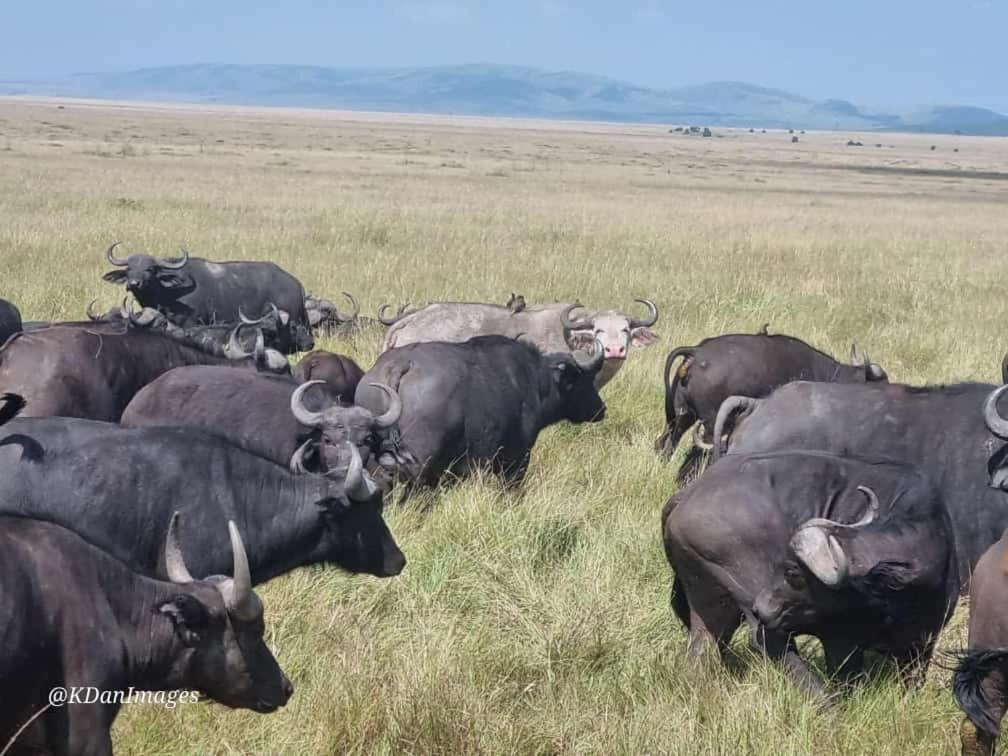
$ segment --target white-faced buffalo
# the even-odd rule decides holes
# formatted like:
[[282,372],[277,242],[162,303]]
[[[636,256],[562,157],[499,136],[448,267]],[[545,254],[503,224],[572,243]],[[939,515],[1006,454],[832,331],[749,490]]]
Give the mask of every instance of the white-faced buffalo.
[[123,283],[143,307],[151,307],[161,312],[175,324],[184,327],[222,323],[239,323],[243,315],[255,318],[268,314],[273,306],[286,314],[295,333],[296,348],[301,352],[313,348],[304,301],[304,290],[299,280],[271,262],[214,262],[190,256],[183,249],[183,257],[177,260],[168,260],[140,254],[132,255],[122,260],[113,254],[118,241],[106,250],[107,261],[118,268],[103,275],[105,281],[118,284]]
[[[799,339],[784,335],[761,334],[729,334],[705,339],[695,346],[675,348],[667,357],[664,371],[666,428],[656,442],[656,450],[670,456],[687,430],[700,421],[694,435],[694,446],[708,451],[712,442],[710,437],[719,406],[731,395],[764,397],[781,385],[796,380],[831,382],[867,382],[888,380],[885,371],[865,356],[859,362],[852,348],[852,364],[843,364]],[[681,480],[692,466],[685,462],[679,476]],[[673,377],[673,367],[680,358],[681,362]]]
[[462,343],[437,342],[414,344],[385,352],[363,378],[356,391],[356,404],[378,413],[386,410],[387,399],[373,384],[386,384],[397,391],[402,402],[400,426],[402,449],[415,459],[408,464],[396,464],[395,475],[412,484],[435,485],[445,473],[462,475],[476,467],[488,465],[509,484],[520,482],[526,471],[533,446],[541,429],[565,419],[575,423],[600,421],[606,410],[593,381],[604,360],[598,347],[592,357],[570,352],[542,354],[536,346],[500,336],[481,336]]
[[966,591],[973,566],[988,547],[997,540],[1008,525],[1008,495],[988,486],[987,471],[993,453],[1005,443],[985,426],[983,406],[996,385],[968,383],[944,386],[914,387],[887,383],[857,384],[793,382],[764,398],[730,397],[722,405],[714,425],[715,456],[753,453],[786,448],[817,449],[839,454],[848,452],[868,456],[883,456],[912,463],[933,480],[948,508],[954,532],[960,578]]
[[782,451],[729,457],[711,466],[698,480],[669,499],[661,516],[666,555],[675,572],[673,607],[690,634],[689,655],[697,659],[707,648],[723,652],[743,618],[750,630],[752,645],[783,665],[799,684],[821,693],[821,681],[803,662],[793,642],[796,635],[814,635],[822,641],[829,673],[848,679],[862,672],[864,651],[872,649],[897,659],[907,683],[920,681],[940,629],[951,615],[958,593],[958,577],[947,512],[935,488],[910,465],[814,452]]
[[[602,342],[605,361],[596,378],[596,386],[601,389],[622,366],[631,346],[644,347],[656,342],[657,336],[650,328],[657,321],[658,309],[649,299],[634,300],[647,307],[648,314],[643,320],[615,310],[592,311],[577,304],[564,303],[526,306],[519,310],[500,305],[471,303],[435,303],[397,319],[388,330],[382,347],[382,351],[422,342],[463,342],[480,335],[499,335],[514,338],[521,337],[535,344],[545,352],[588,350],[597,341]],[[577,309],[581,311],[576,318],[572,317]]]
[[0,299],[0,345],[6,342],[8,338],[14,334],[22,331],[22,321],[20,313],[17,307],[12,303],[4,299]]
[[395,430],[402,404],[391,389],[383,387],[390,399],[391,409],[378,417],[362,407],[347,407],[336,404],[324,393],[306,400],[306,392],[315,386],[323,388],[321,382],[309,382],[301,386],[290,379],[214,366],[196,366],[171,369],[140,390],[125,409],[120,422],[125,426],[176,426],[194,428],[225,439],[260,456],[299,471],[306,470],[322,473],[345,466],[346,442],[356,445],[366,465],[372,454],[394,453]]
[[[110,323],[92,327],[56,326],[33,332],[20,334],[0,349],[0,390],[18,393],[27,398],[26,416],[50,416],[83,417],[97,420],[116,421],[137,391],[167,370],[184,365],[223,365],[251,370],[272,370],[275,363],[261,350],[251,355],[235,348],[226,353],[235,359],[213,353],[207,349],[162,333]],[[285,358],[273,352],[279,360],[281,371],[289,370]]]
[[222,574],[229,568],[227,543],[221,536],[229,519],[241,522],[249,548],[252,579],[257,584],[304,565],[323,563],[382,577],[397,575],[406,562],[382,518],[382,495],[366,472],[355,446],[347,444],[349,464],[343,476],[298,474],[219,438],[185,427],[132,428],[75,418],[14,418],[0,429],[0,514],[18,514],[52,521],[71,529],[146,575],[164,576],[160,537],[167,529],[172,513],[180,510],[186,524],[181,538],[187,561],[200,574]]
[[[139,700],[143,691],[167,691],[196,690],[230,707],[269,713],[286,704],[294,689],[263,640],[263,606],[252,589],[244,546],[234,522],[227,523],[232,578],[215,575],[202,580],[193,580],[179,551],[175,534],[179,519],[174,518],[164,548],[170,583],[143,577],[69,530],[46,521],[0,516],[0,614],[5,651],[0,657],[0,675],[4,688],[4,705],[0,714],[0,742],[11,745],[12,753],[113,754],[110,729],[127,694]],[[53,688],[67,689],[66,705],[48,706]]]
[[352,404],[355,392],[364,372],[354,360],[346,356],[317,349],[305,356],[292,370],[293,377],[300,383],[316,380],[325,382],[324,390],[336,401],[346,404]]
[[979,559],[973,574],[970,599],[968,651],[962,654],[953,678],[953,686],[956,700],[966,716],[960,731],[963,756],[993,756],[1003,717],[1008,709],[1008,537],[1007,533]]

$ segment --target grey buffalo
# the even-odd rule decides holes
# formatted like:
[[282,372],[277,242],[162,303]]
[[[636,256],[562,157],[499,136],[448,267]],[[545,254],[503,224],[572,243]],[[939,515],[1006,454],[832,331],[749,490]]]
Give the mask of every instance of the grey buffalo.
[[250,569],[255,585],[307,564],[335,564],[349,571],[387,577],[400,573],[406,562],[382,518],[383,496],[366,472],[355,446],[347,444],[348,464],[343,475],[298,474],[224,440],[189,428],[132,428],[75,418],[14,418],[0,428],[0,514],[15,514],[53,521],[70,529],[145,575],[164,576],[160,535],[166,532],[172,513],[180,510],[186,524],[181,538],[187,561],[198,574],[222,574],[228,569],[226,540],[220,537],[229,518],[243,524],[250,551]]
[[296,277],[270,262],[215,262],[191,256],[185,251],[180,259],[170,260],[137,253],[122,259],[115,256],[116,242],[106,251],[106,259],[116,268],[102,276],[109,283],[124,284],[142,306],[158,310],[178,326],[187,327],[219,323],[232,324],[240,322],[242,316],[257,318],[269,313],[274,306],[284,313],[289,320],[285,325],[292,329],[293,351],[309,351],[314,345],[310,335],[303,287]]
[[193,428],[225,439],[264,458],[293,469],[325,473],[345,465],[344,454],[347,441],[355,445],[366,464],[371,456],[393,451],[401,403],[393,391],[384,386],[392,407],[378,417],[365,408],[335,405],[321,390],[318,397],[305,395],[312,387],[325,388],[320,382],[309,382],[300,386],[291,379],[213,366],[195,366],[171,369],[141,389],[124,410],[121,420],[123,426],[175,426]]
[[[0,657],[4,705],[0,714],[0,742],[11,745],[11,753],[112,754],[111,727],[127,693],[138,699],[141,691],[197,690],[227,706],[269,713],[286,704],[294,689],[264,641],[263,605],[252,589],[245,546],[233,521],[226,524],[230,578],[217,574],[202,580],[193,579],[177,544],[178,515],[162,540],[169,582],[144,577],[67,529],[51,523],[9,516],[0,516],[0,616],[3,620],[4,653]],[[66,705],[47,706],[54,687],[68,690]]]
[[960,731],[963,756],[993,756],[1003,717],[1008,709],[1008,576],[1008,536],[1007,532],[979,560],[973,573],[969,612],[969,648],[960,658],[953,679],[953,684],[956,700],[966,716]]
[[[867,382],[888,380],[885,371],[865,356],[859,362],[852,347],[852,364],[844,364],[799,339],[784,335],[753,334],[729,334],[705,339],[695,346],[677,347],[667,357],[664,370],[666,428],[656,443],[656,450],[671,456],[685,432],[699,422],[693,439],[697,449],[709,449],[712,442],[710,437],[718,409],[725,398],[734,395],[764,397],[782,384],[797,380],[832,382]],[[680,476],[684,480],[693,460],[687,459]],[[681,359],[678,369],[672,370]]]
[[383,351],[418,343],[437,341],[463,342],[480,335],[498,335],[514,338],[522,337],[546,352],[588,350],[597,340],[602,343],[605,362],[596,379],[597,388],[604,386],[623,365],[631,347],[645,347],[654,343],[658,336],[649,328],[657,322],[659,312],[653,301],[642,299],[636,301],[644,305],[649,313],[643,318],[636,318],[616,310],[589,310],[578,304],[563,303],[525,306],[520,309],[491,304],[446,302],[433,304],[398,318],[388,329],[382,347]]
[[[26,416],[62,416],[117,421],[128,403],[141,388],[167,370],[184,365],[223,365],[254,370],[271,370],[274,363],[262,352],[248,356],[241,349],[230,353],[231,359],[185,341],[145,329],[135,329],[121,323],[106,323],[86,327],[58,326],[19,335],[0,349],[0,390],[20,394],[27,399]],[[277,355],[283,371],[288,369],[286,360]]]
[[1005,441],[987,427],[983,407],[997,386],[971,383],[920,387],[884,383],[860,384],[792,382],[763,398],[731,397],[723,403],[714,426],[715,458],[787,448],[817,449],[838,454],[848,453],[894,458],[913,464],[933,480],[949,510],[964,591],[968,588],[969,577],[978,559],[1008,526],[1008,498],[1004,491],[989,487],[987,470]]
[[481,336],[462,343],[418,343],[384,352],[363,378],[356,391],[356,404],[377,413],[385,410],[387,399],[372,384],[386,384],[397,391],[402,402],[400,424],[402,449],[415,459],[408,464],[396,463],[393,474],[411,484],[434,485],[447,473],[459,476],[487,464],[509,484],[522,481],[540,430],[565,419],[575,423],[601,421],[606,410],[593,381],[603,362],[600,348],[591,357],[569,352],[543,354],[536,346],[499,336]]
[[4,299],[0,299],[0,347],[14,334],[22,331],[22,322],[21,315],[17,307],[12,303]]
[[742,620],[746,621],[754,647],[782,664],[799,684],[816,693],[823,693],[821,681],[803,661],[794,643],[795,635],[810,634],[822,640],[829,674],[849,680],[861,674],[864,652],[871,649],[897,659],[907,683],[920,681],[933,649],[934,641],[953,610],[958,593],[958,576],[948,517],[939,494],[929,481],[909,465],[813,452],[785,451],[726,457],[710,467],[697,481],[671,498],[662,512],[662,530],[667,557],[675,572],[674,610],[689,632],[689,656],[696,660],[708,649],[723,653]]

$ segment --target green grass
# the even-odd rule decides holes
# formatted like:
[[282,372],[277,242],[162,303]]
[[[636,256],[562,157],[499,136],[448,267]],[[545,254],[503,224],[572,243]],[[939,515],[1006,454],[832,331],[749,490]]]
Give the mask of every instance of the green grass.
[[[733,668],[690,670],[684,659],[686,635],[668,607],[672,575],[662,551],[658,518],[678,466],[655,458],[651,446],[662,425],[661,364],[670,348],[725,331],[755,331],[764,323],[845,357],[853,340],[900,381],[996,380],[1004,347],[1004,188],[979,181],[953,186],[925,177],[884,178],[806,169],[831,155],[829,138],[811,133],[786,160],[739,137],[674,144],[652,135],[406,125],[394,122],[363,125],[311,116],[112,111],[0,103],[11,148],[0,163],[0,295],[18,302],[27,318],[80,318],[92,297],[111,307],[123,292],[101,282],[104,248],[115,239],[168,256],[180,245],[215,259],[272,259],[296,273],[312,293],[333,297],[348,289],[372,315],[378,304],[453,299],[504,302],[512,290],[530,302],[574,299],[609,308],[646,295],[660,304],[659,345],[636,353],[603,393],[610,411],[602,425],[557,426],[542,434],[524,487],[508,494],[492,479],[472,479],[387,511],[388,522],[410,562],[402,576],[384,581],[318,568],[301,570],[262,587],[270,644],[297,689],[288,707],[267,717],[204,703],[172,710],[138,706],[120,715],[113,733],[120,754],[540,753],[927,754],[956,752],[959,719],[944,670],[933,669],[923,689],[907,694],[885,668],[835,711],[817,710],[775,667],[750,656],[740,635]],[[322,345],[370,364],[378,352],[380,333]],[[965,610],[960,610],[939,646],[954,649],[965,643]],[[894,137],[904,160],[929,160],[913,137]],[[59,150],[46,144],[44,118],[66,122]],[[128,156],[109,131],[127,123],[134,136]],[[424,164],[405,158],[423,151]]]

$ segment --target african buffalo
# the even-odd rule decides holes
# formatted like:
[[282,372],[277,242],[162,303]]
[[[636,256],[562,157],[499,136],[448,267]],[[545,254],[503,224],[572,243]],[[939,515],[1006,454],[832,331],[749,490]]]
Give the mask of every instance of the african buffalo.
[[292,372],[293,377],[301,383],[313,380],[325,381],[324,390],[336,401],[346,404],[352,404],[356,388],[365,373],[354,360],[346,356],[317,349],[305,356],[295,367]]
[[966,716],[960,731],[963,756],[993,756],[1002,720],[1008,707],[1008,531],[978,561],[972,579],[969,618],[969,650],[961,655],[953,679],[954,696]]
[[[686,431],[699,421],[701,426],[694,435],[695,445],[709,450],[711,442],[710,436],[718,409],[725,398],[734,395],[764,397],[779,386],[797,380],[832,382],[867,382],[888,380],[885,371],[865,356],[859,362],[852,347],[852,365],[843,364],[799,339],[784,335],[761,334],[729,334],[705,339],[695,346],[675,348],[667,357],[664,371],[666,428],[655,444],[656,450],[670,456]],[[673,378],[671,369],[681,357],[682,361]]]
[[397,390],[403,404],[400,425],[402,449],[415,459],[407,464],[396,463],[394,474],[411,484],[434,485],[447,473],[458,475],[487,464],[509,484],[521,482],[529,463],[532,448],[542,428],[566,419],[575,423],[601,421],[606,410],[593,382],[604,361],[600,346],[591,358],[568,352],[543,354],[536,346],[500,336],[481,336],[462,343],[434,342],[413,344],[384,352],[359,383],[354,402],[377,413],[385,411],[386,398],[372,384],[385,384]]
[[166,334],[110,323],[89,327],[55,326],[34,332],[20,334],[0,349],[0,391],[16,392],[26,397],[29,402],[24,415],[80,417],[116,422],[128,403],[141,388],[167,370],[184,365],[224,365],[249,369],[289,370],[285,358],[276,354],[282,367],[272,368],[277,363],[269,358],[269,352],[260,350],[251,355],[236,348],[222,356]]
[[[488,304],[444,302],[432,304],[396,319],[386,333],[382,351],[422,342],[463,342],[477,336],[498,335],[514,338],[522,337],[538,346],[545,352],[577,351],[591,348],[597,340],[602,342],[605,362],[596,379],[596,387],[601,388],[612,378],[623,364],[631,346],[646,347],[657,341],[657,336],[650,328],[658,319],[658,308],[648,299],[635,300],[648,308],[648,316],[641,320],[615,310],[592,311],[575,304],[564,303],[526,306],[516,311],[510,307]],[[573,312],[580,309],[584,312],[576,319],[572,319]]]
[[0,299],[0,345],[6,342],[8,338],[14,334],[22,331],[22,322],[20,313],[17,307],[12,303],[4,299]]
[[278,464],[323,473],[342,465],[347,440],[355,445],[366,463],[371,455],[394,451],[393,442],[401,404],[391,389],[386,388],[393,406],[389,411],[377,417],[365,408],[334,405],[327,395],[319,391],[322,401],[312,396],[312,407],[306,406],[305,393],[314,386],[325,387],[316,381],[300,386],[291,379],[215,366],[191,366],[169,370],[140,390],[122,413],[121,424],[125,426],[177,426],[198,429],[221,438]]
[[57,522],[146,575],[164,577],[160,537],[166,530],[173,512],[180,511],[184,519],[183,546],[188,562],[198,574],[219,574],[228,570],[226,541],[221,538],[227,519],[242,523],[249,550],[252,579],[255,585],[304,565],[332,562],[347,570],[385,577],[399,574],[406,562],[382,518],[382,498],[354,446],[348,443],[349,463],[344,476],[299,474],[216,437],[189,428],[129,428],[80,418],[14,418],[0,428],[0,514],[17,514]]
[[[142,576],[69,530],[52,523],[7,516],[0,517],[0,614],[4,645],[0,666],[4,705],[0,713],[0,742],[13,747],[11,753],[112,754],[111,726],[124,702],[148,699],[177,702],[178,696],[167,691],[197,690],[227,706],[269,713],[286,704],[294,689],[264,641],[263,605],[252,589],[244,545],[234,522],[227,522],[231,578],[218,575],[194,581],[177,547],[178,514],[172,519],[164,549],[170,583]],[[67,692],[65,704],[52,705],[51,690],[60,688]]]
[[730,397],[720,407],[714,429],[714,467],[719,457],[789,448],[816,449],[839,454],[848,452],[866,456],[883,456],[909,462],[931,477],[948,508],[954,532],[959,574],[966,591],[970,576],[976,561],[1008,526],[1008,501],[1005,492],[988,487],[985,473],[994,451],[1005,444],[985,426],[983,405],[996,386],[976,383],[919,387],[884,383],[860,384],[792,382],[764,398]]
[[143,307],[151,307],[161,312],[175,324],[184,327],[219,323],[232,324],[240,322],[242,315],[257,318],[267,314],[273,306],[285,313],[294,332],[294,348],[298,351],[307,351],[313,348],[305,306],[303,286],[296,278],[271,262],[215,262],[193,257],[183,250],[183,257],[177,260],[169,260],[138,254],[120,260],[114,253],[117,242],[106,251],[107,261],[118,268],[103,275],[105,281],[118,284],[123,283]]
[[954,609],[959,583],[947,512],[935,487],[910,465],[816,452],[782,451],[725,457],[668,501],[661,516],[666,555],[675,572],[674,611],[690,633],[689,655],[696,660],[707,648],[723,652],[743,618],[749,627],[752,645],[783,665],[799,684],[819,694],[822,682],[803,662],[794,643],[794,635],[814,635],[822,641],[829,673],[849,679],[862,672],[864,650],[876,650],[897,659],[907,683],[921,680],[932,652],[935,639]]

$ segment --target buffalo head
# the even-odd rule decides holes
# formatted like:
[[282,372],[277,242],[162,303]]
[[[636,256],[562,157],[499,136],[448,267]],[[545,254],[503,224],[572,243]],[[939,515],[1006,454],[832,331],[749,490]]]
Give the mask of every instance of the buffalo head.
[[286,703],[293,691],[293,687],[264,641],[263,605],[253,590],[248,560],[241,537],[234,522],[228,522],[233,559],[233,576],[212,576],[200,581],[194,580],[186,566],[178,536],[179,513],[175,512],[170,521],[164,552],[165,573],[171,582],[180,585],[179,594],[157,607],[158,613],[169,620],[183,649],[174,666],[181,670],[185,684],[201,691],[223,704],[236,708],[247,708],[262,713],[272,712]]
[[600,340],[596,340],[594,351],[588,354],[578,352],[570,353],[551,353],[544,356],[561,406],[560,417],[576,423],[601,421],[604,417],[606,408],[595,384],[595,380],[604,363],[604,349]]
[[600,311],[591,316],[576,320],[571,319],[571,313],[581,305],[575,304],[568,307],[561,313],[561,321],[568,342],[573,349],[586,348],[597,340],[602,342],[604,359],[621,361],[626,358],[629,348],[651,346],[657,339],[657,334],[649,328],[657,322],[658,312],[656,305],[648,299],[637,299],[636,301],[648,308],[648,316],[639,320],[619,311]]
[[164,293],[170,293],[172,300],[192,289],[194,285],[190,277],[182,271],[189,259],[189,254],[184,248],[182,258],[175,260],[164,259],[142,254],[131,255],[124,259],[117,258],[114,253],[115,248],[122,242],[116,242],[109,247],[106,253],[106,260],[118,269],[104,273],[103,280],[116,284],[124,284],[143,306],[156,306]]

